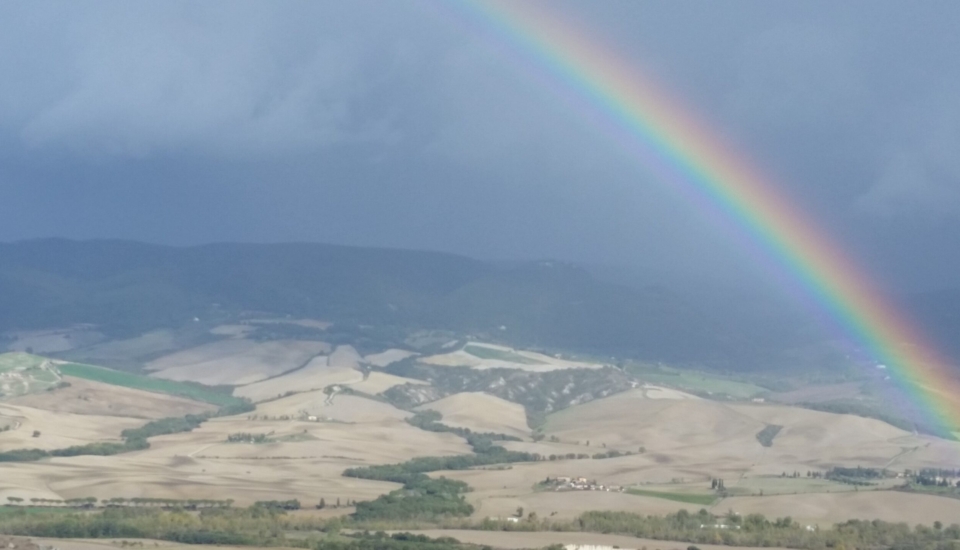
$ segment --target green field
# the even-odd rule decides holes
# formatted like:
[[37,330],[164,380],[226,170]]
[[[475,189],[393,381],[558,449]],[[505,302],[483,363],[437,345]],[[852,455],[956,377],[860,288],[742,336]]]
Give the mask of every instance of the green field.
[[667,367],[650,367],[638,365],[629,365],[626,370],[631,374],[646,382],[658,385],[663,385],[696,394],[707,394],[715,398],[725,395],[735,399],[747,399],[766,392],[765,388],[755,384],[734,380],[717,374],[694,371],[680,370]]
[[234,405],[242,401],[232,396],[228,388],[218,388],[190,382],[182,382],[160,379],[88,365],[75,363],[70,363],[57,366],[61,373],[65,375],[113,385],[178,396],[219,406]]
[[513,352],[482,346],[468,345],[464,347],[464,351],[476,357],[483,359],[499,360],[509,362],[520,364],[526,364],[537,365],[542,364],[541,362],[518,354]]
[[711,505],[719,498],[713,494],[679,493],[646,490],[638,489],[627,489],[626,492],[633,495],[654,497],[683,503],[705,505]]

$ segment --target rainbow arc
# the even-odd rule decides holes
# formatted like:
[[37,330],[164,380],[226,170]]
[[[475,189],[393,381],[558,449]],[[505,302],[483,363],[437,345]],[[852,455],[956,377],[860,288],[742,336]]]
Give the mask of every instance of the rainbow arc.
[[619,144],[649,164],[651,158],[661,165],[656,169],[702,204],[723,214],[829,314],[853,338],[876,358],[941,430],[960,434],[960,382],[951,372],[949,363],[902,312],[898,310],[827,234],[783,194],[774,183],[685,108],[656,86],[654,81],[583,33],[535,3],[515,0],[488,2],[468,0],[455,3],[491,26],[505,42],[540,67],[567,93],[573,92],[582,103],[602,115]]

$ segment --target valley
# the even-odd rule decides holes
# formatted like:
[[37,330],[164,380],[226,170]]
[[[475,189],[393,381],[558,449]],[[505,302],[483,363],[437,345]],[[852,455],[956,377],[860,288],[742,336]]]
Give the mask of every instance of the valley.
[[[427,349],[387,347],[361,352],[351,344],[319,340],[255,340],[256,325],[243,328],[214,327],[215,340],[152,357],[139,371],[119,371],[16,352],[0,356],[10,375],[0,407],[0,500],[9,507],[40,503],[55,508],[85,499],[107,502],[229,502],[241,508],[265,501],[297,501],[305,510],[323,503],[333,518],[354,512],[354,503],[377,501],[402,486],[395,481],[342,475],[345,471],[441,457],[461,457],[483,452],[471,439],[483,434],[516,458],[486,460],[483,465],[453,470],[427,469],[428,477],[465,483],[468,515],[419,519],[417,524],[436,522],[532,521],[560,525],[596,511],[651,515],[706,512],[721,517],[789,517],[800,525],[820,529],[855,519],[920,524],[949,523],[960,516],[960,498],[899,489],[911,484],[910,472],[958,467],[960,442],[904,430],[877,419],[812,410],[756,397],[763,388],[715,375],[681,374],[672,387],[670,375],[649,376],[601,363],[474,341],[450,340]],[[153,430],[146,446],[105,453],[74,450],[75,456],[56,456],[61,449],[124,442],[124,434],[151,421],[190,415],[200,420],[183,428]],[[823,476],[838,467],[869,469],[888,473],[861,485]],[[38,449],[52,454],[38,460],[17,460],[15,451]],[[584,478],[583,489],[561,485],[543,480]],[[440,420],[416,420],[426,413]],[[113,350],[132,345],[116,341]]]

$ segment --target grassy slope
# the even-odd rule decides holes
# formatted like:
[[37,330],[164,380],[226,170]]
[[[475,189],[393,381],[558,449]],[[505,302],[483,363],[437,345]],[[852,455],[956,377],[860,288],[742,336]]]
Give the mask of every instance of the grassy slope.
[[240,401],[231,395],[229,391],[196,383],[182,382],[160,379],[88,365],[75,363],[70,363],[57,366],[62,374],[79,378],[125,387],[178,396],[221,406],[235,404]]
[[727,395],[736,399],[747,399],[767,391],[766,389],[752,383],[733,380],[723,375],[703,372],[682,370],[665,367],[646,368],[638,365],[629,365],[628,372],[646,382],[664,385],[697,394],[703,394],[708,393],[714,396]]

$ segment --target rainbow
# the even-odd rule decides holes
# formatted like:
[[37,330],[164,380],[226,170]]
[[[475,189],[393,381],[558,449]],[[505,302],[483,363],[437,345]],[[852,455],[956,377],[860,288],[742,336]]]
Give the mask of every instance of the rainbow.
[[960,384],[950,371],[949,364],[903,313],[885,298],[861,269],[763,174],[667,94],[657,88],[649,78],[586,35],[533,2],[510,0],[499,2],[461,0],[454,7],[465,11],[471,21],[478,17],[487,31],[492,30],[501,42],[518,51],[525,61],[534,63],[553,84],[559,84],[558,92],[572,96],[577,103],[601,114],[619,144],[650,167],[652,161],[659,173],[682,187],[693,199],[720,213],[794,281],[879,362],[885,364],[890,374],[941,431],[960,433]]

